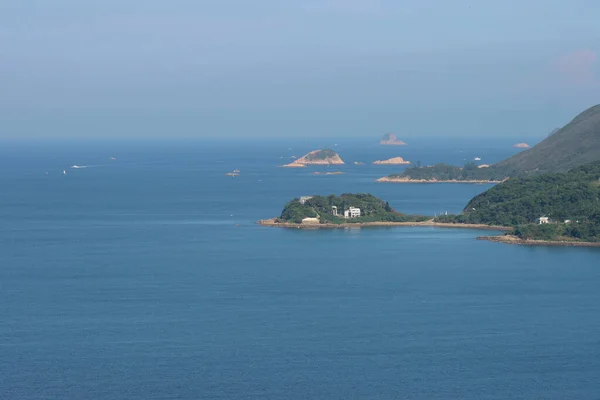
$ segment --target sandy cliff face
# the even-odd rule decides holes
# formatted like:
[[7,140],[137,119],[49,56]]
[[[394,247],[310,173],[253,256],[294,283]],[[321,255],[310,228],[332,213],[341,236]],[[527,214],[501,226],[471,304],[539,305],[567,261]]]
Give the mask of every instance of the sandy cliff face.
[[305,167],[309,165],[341,165],[345,163],[338,154],[332,151],[322,150],[315,150],[296,160],[291,163],[283,166],[290,168],[300,168]]
[[385,164],[402,165],[406,164],[410,164],[410,161],[405,160],[401,157],[397,157],[386,160],[379,160],[372,163],[378,165]]
[[392,134],[386,134],[384,136],[380,142],[381,145],[406,145],[406,143],[400,140],[398,140],[396,135]]

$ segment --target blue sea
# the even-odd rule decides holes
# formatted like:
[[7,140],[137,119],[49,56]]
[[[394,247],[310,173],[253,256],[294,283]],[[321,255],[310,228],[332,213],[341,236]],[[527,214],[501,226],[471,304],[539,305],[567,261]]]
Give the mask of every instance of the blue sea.
[[[339,141],[217,142],[5,142],[0,150],[0,399],[599,399],[600,391],[600,249],[514,246],[474,240],[482,231],[436,228],[378,228],[323,230],[279,229],[255,225],[258,219],[278,216],[286,201],[301,195],[368,192],[387,200],[397,211],[427,214],[460,212],[470,198],[491,186],[487,185],[444,184],[377,184],[374,180],[404,167],[370,165],[371,161],[397,156],[427,164],[441,161],[459,163],[478,157],[490,164],[516,152],[510,142],[422,141],[403,147],[381,147],[369,141]],[[299,169],[277,168],[294,157],[324,146],[334,147],[348,163],[342,167]],[[341,170],[345,175],[314,175],[310,172]],[[224,176],[235,169],[242,171],[237,178]]]

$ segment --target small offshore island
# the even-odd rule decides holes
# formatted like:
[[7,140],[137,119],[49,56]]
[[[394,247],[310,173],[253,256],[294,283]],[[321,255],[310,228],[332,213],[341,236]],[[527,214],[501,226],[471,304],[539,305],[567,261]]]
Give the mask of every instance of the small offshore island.
[[339,155],[334,151],[330,149],[325,149],[321,150],[315,150],[310,152],[302,157],[297,159],[291,163],[282,166],[284,167],[289,168],[303,168],[309,165],[341,165],[345,164]]
[[380,145],[397,146],[402,146],[406,145],[406,143],[400,140],[398,140],[396,135],[394,134],[390,134],[388,133],[383,136],[380,142]]
[[385,160],[378,160],[373,162],[374,165],[404,165],[411,164],[411,162],[403,159],[402,157],[395,157]]

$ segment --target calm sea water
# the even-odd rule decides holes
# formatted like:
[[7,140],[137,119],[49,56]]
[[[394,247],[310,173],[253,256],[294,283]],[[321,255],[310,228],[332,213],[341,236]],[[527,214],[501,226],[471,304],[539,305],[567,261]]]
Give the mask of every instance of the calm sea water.
[[[324,143],[262,143],[46,144],[6,144],[0,152],[0,399],[290,399],[411,398],[415,399],[600,398],[600,251],[593,249],[519,247],[476,241],[477,231],[428,228],[384,228],[304,231],[258,227],[254,221],[278,215],[286,200],[302,195],[368,191],[389,201],[394,208],[410,213],[459,212],[472,196],[486,189],[487,185],[397,185],[373,183],[374,179],[402,168],[350,164],[400,155],[410,160],[459,162],[476,157],[492,163],[514,152],[507,143],[468,144],[447,142],[386,149],[367,143],[340,144],[336,147],[349,164],[341,168],[347,175],[313,176],[310,170],[290,170],[275,167]],[[223,176],[235,168],[242,170],[238,178]],[[74,164],[89,166],[81,169],[68,168]]]

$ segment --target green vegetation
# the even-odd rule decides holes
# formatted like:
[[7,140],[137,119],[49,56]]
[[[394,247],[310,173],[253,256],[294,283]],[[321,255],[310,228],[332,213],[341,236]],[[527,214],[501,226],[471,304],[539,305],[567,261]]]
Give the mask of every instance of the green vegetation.
[[306,160],[309,161],[315,161],[326,160],[326,159],[338,156],[338,154],[334,151],[330,149],[324,149],[315,152],[311,154],[306,155]]
[[600,105],[596,105],[581,113],[568,124],[559,130],[553,133],[541,142],[532,148],[519,153],[491,167],[505,171],[512,177],[549,172],[564,172],[585,164],[600,160]]
[[[514,234],[524,239],[600,241],[600,161],[573,169],[566,173],[550,173],[523,178],[511,179],[488,190],[472,199],[460,215],[439,216],[438,221],[509,226],[514,228]],[[536,220],[543,216],[550,218],[550,224],[537,224]]]
[[393,174],[389,176],[392,178],[403,178],[419,180],[503,180],[506,176],[500,173],[491,175],[487,168],[479,168],[475,162],[469,162],[462,167],[441,163],[430,166],[421,167],[418,163],[417,166],[408,168],[400,174]]
[[[339,196],[332,195],[328,196],[315,196],[308,200],[303,205],[299,199],[295,199],[286,204],[279,219],[281,222],[301,223],[303,218],[312,217],[318,217],[321,223],[341,224],[346,223],[385,222],[401,222],[424,221],[429,217],[403,214],[399,213],[392,209],[388,203],[370,194],[343,194]],[[361,208],[361,217],[346,219],[343,216],[343,212],[350,207]],[[341,217],[332,215],[332,206],[336,206]]]
[[459,180],[501,180],[508,176],[512,178],[528,176],[551,172],[565,172],[577,167],[600,160],[600,105],[596,105],[580,114],[564,127],[554,131],[545,139],[530,149],[521,152],[487,168],[475,169],[468,171],[464,168],[442,164],[419,168],[410,168],[395,177],[399,177],[417,179],[442,180],[454,179]]

